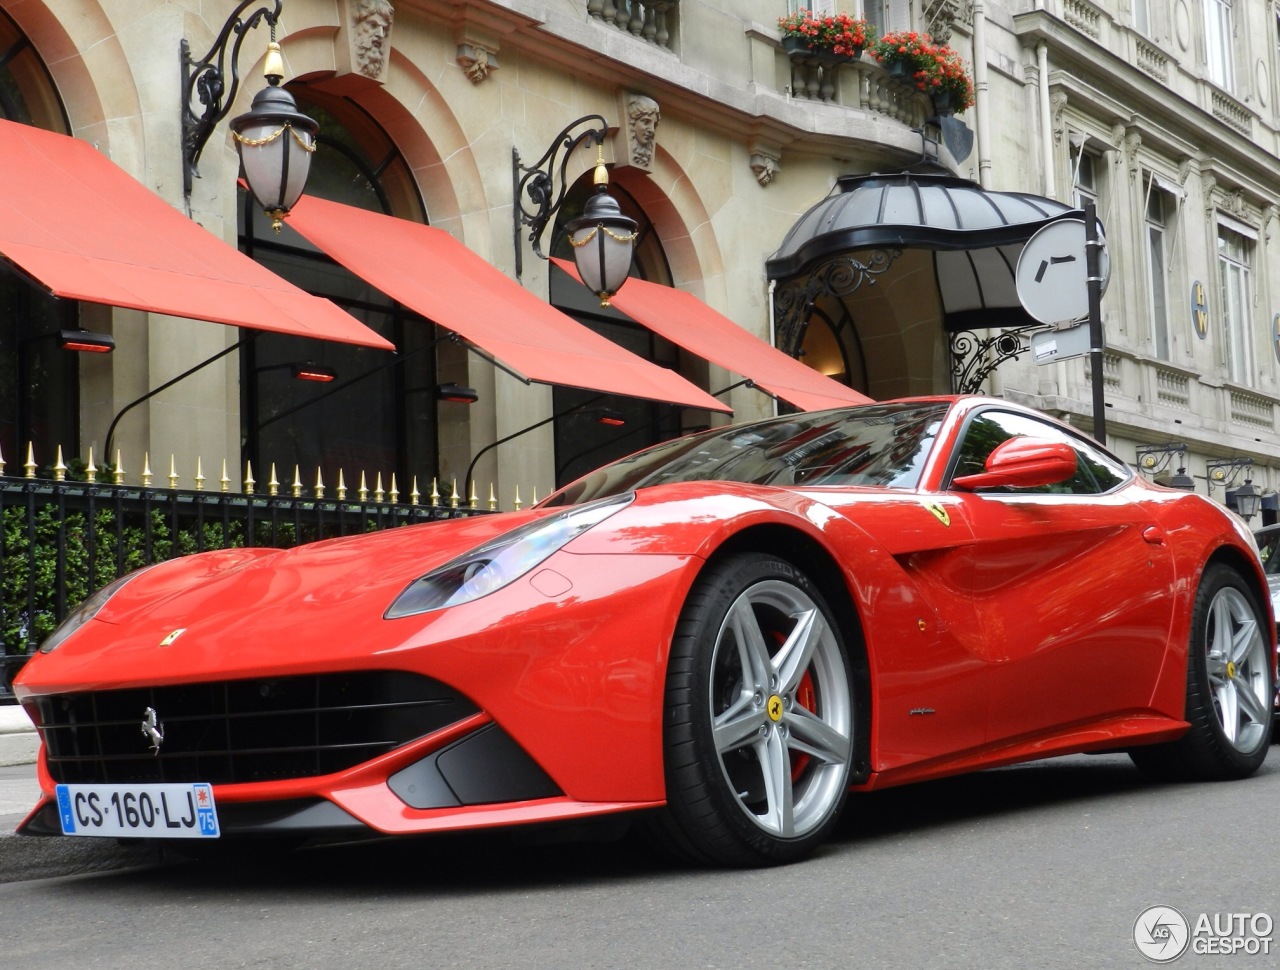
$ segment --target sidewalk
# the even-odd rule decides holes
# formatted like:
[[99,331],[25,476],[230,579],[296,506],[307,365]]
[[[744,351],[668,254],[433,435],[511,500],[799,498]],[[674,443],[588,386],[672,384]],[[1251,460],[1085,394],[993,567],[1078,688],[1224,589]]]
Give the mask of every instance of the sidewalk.
[[0,706],[0,766],[34,764],[38,745],[36,732],[31,722],[20,706],[7,704]]

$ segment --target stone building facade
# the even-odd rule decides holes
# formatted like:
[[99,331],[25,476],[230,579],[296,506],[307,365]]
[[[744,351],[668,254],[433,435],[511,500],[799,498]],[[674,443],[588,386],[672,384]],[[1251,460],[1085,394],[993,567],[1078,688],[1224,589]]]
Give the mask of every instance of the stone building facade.
[[[885,30],[923,29],[948,42],[972,65],[978,103],[958,117],[972,134],[972,149],[956,158],[926,99],[870,58],[826,64],[787,53],[776,25],[786,0],[285,0],[276,33],[298,105],[321,121],[322,144],[308,192],[439,227],[525,289],[730,404],[736,421],[771,413],[776,402],[735,375],[659,339],[616,312],[602,311],[534,252],[515,214],[513,152],[528,165],[576,119],[598,114],[609,122],[610,187],[641,225],[635,271],[647,280],[688,290],[762,340],[774,341],[773,287],[763,268],[791,227],[846,176],[905,171],[940,172],[975,180],[987,191],[1035,193],[1071,206],[1092,198],[1106,230],[1112,277],[1103,301],[1108,444],[1134,463],[1139,448],[1176,442],[1201,493],[1210,462],[1250,457],[1249,476],[1263,490],[1280,484],[1275,412],[1280,395],[1280,255],[1271,241],[1280,215],[1280,8],[1270,0],[857,0],[840,5]],[[591,395],[521,380],[456,342],[439,339],[447,322],[421,320],[286,231],[276,238],[237,189],[237,154],[224,122],[204,150],[189,196],[183,187],[178,79],[181,40],[198,56],[209,49],[237,4],[204,0],[0,0],[1,115],[83,139],[195,223],[311,292],[328,297],[397,345],[402,362],[371,348],[314,347],[267,335],[131,408],[112,439],[131,475],[146,455],[190,481],[199,460],[207,475],[278,463],[281,479],[321,455],[356,473],[451,483],[471,468],[507,503],[517,488],[543,495],[575,469],[680,431],[731,419],[711,412],[631,401],[627,437],[612,441],[576,419]],[[243,339],[238,328],[89,303],[74,306],[75,326],[113,334],[116,351],[68,365],[37,340],[67,309],[44,306],[34,284],[9,267],[4,341],[6,453],[35,437],[44,464],[54,443],[102,462],[108,427],[127,405]],[[843,378],[873,397],[951,390],[954,340],[938,328],[857,318],[849,330],[868,366]],[[1087,358],[1038,365],[1023,351],[991,368],[984,387],[1090,427],[1093,416]],[[352,385],[314,404],[280,375],[299,358],[330,364]],[[542,241],[550,255],[564,255],[558,225],[581,205],[595,157],[586,147],[569,157],[567,202]],[[261,26],[244,36],[233,116],[247,110],[256,89],[268,32]],[[438,400],[432,390],[443,382],[476,389],[472,406]]]

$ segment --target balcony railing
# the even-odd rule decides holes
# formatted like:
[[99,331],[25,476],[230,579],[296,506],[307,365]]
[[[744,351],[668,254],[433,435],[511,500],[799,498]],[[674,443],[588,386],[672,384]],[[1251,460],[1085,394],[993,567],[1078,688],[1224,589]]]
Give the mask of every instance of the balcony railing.
[[588,15],[666,50],[672,50],[676,35],[679,0],[587,0]]
[[893,78],[878,62],[865,57],[854,60],[822,54],[793,52],[789,54],[791,76],[790,91],[791,97],[837,104],[849,108],[881,114],[910,127],[919,127],[932,112],[929,99],[912,84]]

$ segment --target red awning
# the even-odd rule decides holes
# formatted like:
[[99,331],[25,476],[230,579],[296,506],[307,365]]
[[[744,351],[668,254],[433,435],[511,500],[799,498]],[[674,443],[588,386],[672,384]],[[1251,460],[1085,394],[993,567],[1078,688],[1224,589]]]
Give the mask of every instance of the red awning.
[[392,298],[444,328],[458,334],[482,352],[527,380],[673,403],[682,406],[729,412],[729,407],[674,373],[635,355],[550,306],[438,228],[305,195],[290,213],[289,225],[336,261]]
[[395,346],[326,299],[314,297],[268,270],[181,214],[83,140],[0,119],[0,245],[0,253],[57,296],[280,333],[392,350]]
[[[628,279],[610,301],[611,306],[673,343],[752,382],[763,390],[804,411],[810,411],[872,402],[870,398],[826,376],[759,339],[688,292],[638,279]],[[553,258],[552,262],[577,280],[575,266],[561,259]]]

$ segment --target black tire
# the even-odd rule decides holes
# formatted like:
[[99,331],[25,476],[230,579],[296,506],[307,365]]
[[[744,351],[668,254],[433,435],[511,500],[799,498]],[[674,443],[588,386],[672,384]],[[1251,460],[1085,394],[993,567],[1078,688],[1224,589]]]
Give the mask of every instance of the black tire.
[[832,613],[813,583],[791,564],[773,556],[737,554],[709,567],[693,588],[679,619],[669,661],[665,699],[664,740],[667,806],[655,821],[656,832],[675,854],[698,862],[730,866],[774,865],[796,861],[810,854],[834,827],[847,796],[856,719],[848,653]]
[[1129,756],[1142,771],[1158,779],[1171,781],[1232,780],[1251,776],[1265,760],[1272,733],[1274,677],[1264,615],[1255,594],[1234,569],[1218,563],[1207,568],[1194,601],[1188,662],[1185,718],[1192,726],[1177,741],[1133,749]]

